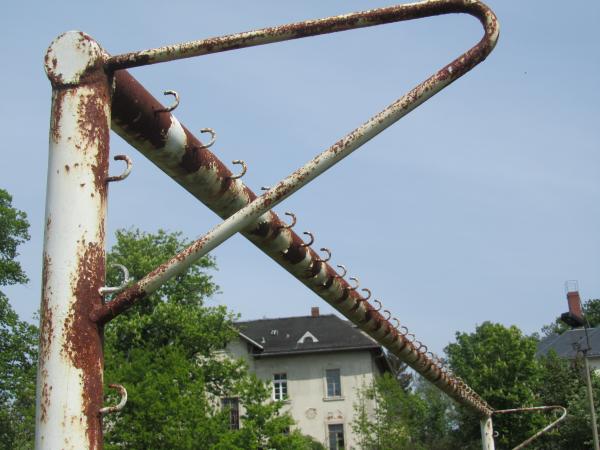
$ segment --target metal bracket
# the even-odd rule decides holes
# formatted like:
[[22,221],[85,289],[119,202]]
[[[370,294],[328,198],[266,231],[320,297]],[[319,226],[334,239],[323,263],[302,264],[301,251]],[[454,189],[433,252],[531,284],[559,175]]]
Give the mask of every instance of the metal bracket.
[[562,421],[564,420],[567,414],[567,409],[562,406],[553,405],[553,406],[530,407],[526,408],[521,408],[501,410],[494,410],[492,414],[506,414],[524,412],[535,412],[557,410],[563,411],[560,417],[526,440],[517,446],[512,449],[515,450],[519,450],[524,448],[529,444],[542,435],[558,425]]

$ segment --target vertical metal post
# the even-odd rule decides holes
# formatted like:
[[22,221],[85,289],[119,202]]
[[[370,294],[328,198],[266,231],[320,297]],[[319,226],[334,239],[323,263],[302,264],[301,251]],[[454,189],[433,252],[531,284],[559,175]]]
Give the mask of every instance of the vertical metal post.
[[101,418],[103,370],[102,329],[89,319],[90,311],[103,303],[97,289],[104,285],[105,269],[104,231],[110,114],[109,81],[103,69],[106,54],[89,36],[79,32],[68,32],[55,39],[45,56],[45,68],[53,87],[50,129],[41,310],[41,329],[36,401],[36,449],[102,449],[102,422]]
[[491,416],[483,418],[480,422],[480,426],[482,439],[482,450],[494,450],[495,446],[493,436],[493,425]]
[[594,447],[595,450],[600,450],[599,442],[594,401],[591,380],[589,364],[586,351],[584,354],[584,366],[586,381],[587,393],[589,404],[591,418]]

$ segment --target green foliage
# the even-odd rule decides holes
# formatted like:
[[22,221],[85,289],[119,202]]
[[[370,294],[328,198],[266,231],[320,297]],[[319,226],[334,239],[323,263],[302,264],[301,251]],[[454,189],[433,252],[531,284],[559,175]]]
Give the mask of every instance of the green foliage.
[[[450,366],[455,374],[461,378],[490,404],[496,409],[507,409],[538,405],[538,391],[542,377],[542,369],[535,357],[537,341],[534,337],[527,337],[515,326],[507,327],[489,322],[485,322],[472,333],[456,333],[456,341],[445,348]],[[544,421],[539,415],[510,414],[494,416],[494,429],[500,433],[496,441],[502,448],[512,448],[535,432]],[[464,408],[460,407],[458,419],[459,427],[457,439],[465,444],[465,448],[477,448],[481,446],[479,420]]]
[[366,386],[359,391],[359,400],[355,407],[355,421],[351,424],[363,450],[412,450],[431,449],[438,450],[451,449],[449,439],[451,428],[450,416],[452,407],[449,399],[426,381],[420,379],[414,391],[404,388],[397,378],[387,373],[376,379],[371,386]]
[[[600,325],[600,299],[589,299],[583,303],[582,308],[584,315],[588,322],[590,327],[595,327]],[[544,325],[542,328],[542,334],[547,337],[552,335],[561,334],[572,328],[561,321],[559,316],[550,324]]]
[[[5,294],[0,291],[0,449],[19,449],[32,448],[34,432],[36,367],[38,331],[36,327],[21,320],[11,307]],[[27,277],[20,265],[15,259],[18,255],[17,246],[29,239],[28,224],[25,213],[12,207],[12,197],[4,190],[0,189],[0,286],[27,282]]]
[[[544,369],[539,389],[540,403],[546,405],[560,405],[567,408],[568,414],[564,422],[556,429],[535,443],[535,447],[541,450],[581,449],[592,448],[591,422],[586,387],[584,377],[584,365],[582,360],[570,361],[559,358],[553,351],[546,356],[541,358],[540,363]],[[598,410],[600,394],[600,378],[592,372],[591,376],[596,410]],[[553,417],[547,417],[546,422],[550,421]]]
[[6,191],[0,188],[0,286],[8,285],[27,282],[28,278],[22,269],[19,262],[14,259],[18,256],[17,249],[18,245],[28,240],[30,236],[28,232],[29,226],[26,215],[24,212],[12,207],[12,196]]
[[0,292],[0,449],[24,449],[33,447],[35,412],[35,393],[38,331],[36,326],[20,320],[10,305],[5,295]]
[[[249,449],[253,448],[298,449],[311,449],[309,440],[296,431],[286,432],[294,424],[289,415],[280,414],[281,403],[268,401],[271,392],[266,385],[248,374],[245,366],[222,355],[221,351],[236,334],[232,325],[234,317],[223,307],[205,305],[205,300],[218,290],[207,270],[216,268],[213,258],[204,257],[185,273],[168,282],[154,294],[108,324],[105,330],[105,381],[124,385],[129,393],[129,401],[121,413],[106,418],[105,449],[112,449]],[[153,235],[136,230],[121,230],[116,233],[117,241],[107,256],[107,268],[118,262],[128,268],[132,277],[139,279],[188,245],[179,233],[158,232]],[[221,410],[220,397],[238,397],[244,411],[241,430],[229,430],[229,412]],[[119,285],[118,271],[110,270],[108,278],[108,285]],[[118,402],[116,395],[110,394],[107,404]]]

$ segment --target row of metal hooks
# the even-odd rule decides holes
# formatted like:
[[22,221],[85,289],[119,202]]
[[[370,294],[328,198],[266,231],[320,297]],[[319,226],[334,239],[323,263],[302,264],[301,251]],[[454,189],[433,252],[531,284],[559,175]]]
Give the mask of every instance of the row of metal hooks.
[[[473,401],[484,409],[488,405],[462,380],[458,377],[454,376],[443,360],[429,350],[426,345],[419,341],[413,333],[395,317],[392,317],[392,313],[387,309],[383,309],[384,319],[389,327],[393,328],[400,337],[414,349],[424,359],[430,364],[434,366],[449,379],[451,384],[463,395],[469,395]],[[175,99],[171,105],[156,111],[157,113],[164,112],[170,113],[179,106],[180,98],[177,91],[164,91],[164,95],[172,95]],[[115,160],[125,160],[127,164],[126,172],[118,177],[111,177],[106,181],[119,181],[125,179],[131,170],[131,160],[123,155],[116,155]],[[235,180],[241,178],[246,174],[248,167],[243,160],[237,159],[231,162],[242,167],[241,172],[235,175],[230,175],[230,179]],[[216,142],[217,134],[212,128],[201,128],[200,133],[210,133],[211,139],[207,144],[203,144],[203,148],[209,148]],[[366,293],[356,300],[356,308],[362,303],[370,304],[368,302],[371,297],[371,290],[363,287],[361,291]],[[331,260],[331,250],[321,246],[320,251],[326,253],[324,257],[317,256],[316,263],[325,263]],[[302,233],[309,238],[308,242],[303,242],[300,247],[309,248],[315,241],[315,237],[309,230]],[[296,225],[297,219],[294,213],[286,211],[285,215],[291,217],[291,223],[280,227],[284,229],[291,229]],[[361,286],[357,277],[349,277],[350,287],[346,288],[351,291],[355,291]],[[339,264],[335,266],[344,273],[337,274],[336,278],[345,278],[347,271],[345,265]],[[380,312],[384,305],[376,299],[372,302],[378,306],[369,305],[373,311]],[[269,190],[271,186],[262,186],[261,190],[265,191]]]
[[[166,95],[170,95],[174,97],[174,103],[167,107],[156,110],[157,113],[165,112],[169,113],[173,111],[178,107],[180,102],[180,98],[179,94],[175,91],[171,90],[167,90],[162,94]],[[210,128],[202,128],[199,133],[209,133],[211,137],[210,141],[202,146],[204,148],[210,148],[216,141],[217,135],[214,129]],[[232,179],[238,179],[242,177],[246,174],[247,170],[247,164],[242,160],[233,160],[231,164],[237,165],[241,165],[242,169],[240,173],[233,175],[228,178]]]
[[[392,317],[392,313],[387,309],[383,309],[383,305],[378,299],[374,299],[373,304],[377,306],[370,305],[372,310],[376,312],[381,312],[384,319],[388,324],[396,330],[397,334],[413,348],[424,359],[430,364],[434,366],[443,374],[448,378],[455,389],[465,396],[470,396],[473,402],[483,409],[488,408],[487,404],[462,380],[458,377],[454,376],[443,359],[428,350],[428,347],[416,338],[415,334],[413,333],[395,317]],[[372,295],[371,289],[363,288],[359,291],[366,293],[357,299],[355,307],[358,307],[362,302],[369,304],[368,302]],[[325,258],[317,257],[316,262],[323,263],[330,261],[332,254],[331,250],[323,246],[320,251],[326,254]],[[315,240],[314,233],[305,230],[303,234],[309,237],[309,241],[301,243],[301,247],[307,248],[313,245]],[[281,226],[282,229],[291,229],[296,225],[297,221],[296,215],[290,212],[283,213],[291,218],[291,223]],[[360,287],[360,283],[357,277],[349,277],[350,286],[346,288],[350,291],[355,291]],[[344,279],[347,274],[347,268],[340,264],[335,266],[341,271],[336,276],[336,278]]]

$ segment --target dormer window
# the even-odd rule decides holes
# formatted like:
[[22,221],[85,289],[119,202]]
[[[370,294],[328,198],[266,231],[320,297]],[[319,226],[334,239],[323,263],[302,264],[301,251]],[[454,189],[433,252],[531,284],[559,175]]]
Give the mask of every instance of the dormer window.
[[311,333],[308,330],[297,342],[298,344],[311,343],[315,343],[319,342],[317,338]]

